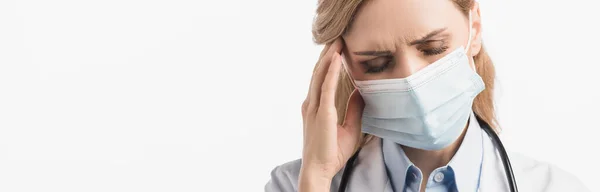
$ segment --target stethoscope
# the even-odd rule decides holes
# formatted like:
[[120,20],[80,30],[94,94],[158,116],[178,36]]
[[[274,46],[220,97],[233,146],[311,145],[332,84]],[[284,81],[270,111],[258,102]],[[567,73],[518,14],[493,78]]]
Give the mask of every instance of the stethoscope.
[[[511,164],[506,151],[504,147],[497,134],[493,131],[488,123],[482,120],[479,116],[475,115],[477,120],[481,127],[492,139],[492,141],[498,150],[500,154],[503,164],[511,192],[516,192],[518,191],[515,178],[513,172]],[[354,167],[354,162],[358,156],[360,149],[358,149],[352,157],[347,161],[347,165],[344,170],[338,192],[344,192],[349,181],[348,180]]]

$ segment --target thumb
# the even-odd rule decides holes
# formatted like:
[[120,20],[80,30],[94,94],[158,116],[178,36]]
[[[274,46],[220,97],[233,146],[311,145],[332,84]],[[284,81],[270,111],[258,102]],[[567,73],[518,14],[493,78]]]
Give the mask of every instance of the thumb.
[[356,133],[356,134],[360,133],[362,118],[362,114],[364,107],[365,106],[364,101],[360,93],[357,89],[354,89],[349,98],[347,104],[345,117],[344,122],[342,126],[350,132],[352,133]]

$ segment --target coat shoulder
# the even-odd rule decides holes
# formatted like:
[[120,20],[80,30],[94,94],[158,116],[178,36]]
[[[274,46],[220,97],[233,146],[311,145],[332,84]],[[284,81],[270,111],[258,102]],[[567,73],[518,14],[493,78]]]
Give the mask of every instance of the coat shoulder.
[[271,178],[265,186],[265,192],[290,192],[298,190],[298,178],[300,173],[300,169],[302,164],[302,159],[298,159],[280,165],[274,168],[271,172]]
[[513,152],[509,154],[512,165],[515,172],[515,177],[517,180],[519,189],[523,191],[539,191],[558,192],[563,191],[584,192],[588,192],[589,190],[576,176],[568,172],[557,166],[544,161],[536,160],[522,154]]

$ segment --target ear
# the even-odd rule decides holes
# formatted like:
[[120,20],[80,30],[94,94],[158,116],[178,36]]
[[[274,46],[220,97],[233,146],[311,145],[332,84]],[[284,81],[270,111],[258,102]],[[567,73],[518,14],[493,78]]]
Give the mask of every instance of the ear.
[[479,53],[482,47],[482,40],[481,29],[482,29],[479,4],[478,2],[474,2],[474,4],[471,10],[471,17],[472,27],[471,29],[473,34],[472,35],[471,44],[469,49],[470,51],[470,55],[473,57]]

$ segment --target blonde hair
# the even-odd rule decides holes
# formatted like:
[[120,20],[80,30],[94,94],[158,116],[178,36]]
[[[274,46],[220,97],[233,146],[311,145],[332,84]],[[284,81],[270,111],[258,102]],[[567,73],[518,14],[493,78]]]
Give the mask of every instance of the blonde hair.
[[[318,44],[329,44],[344,34],[349,28],[355,14],[364,0],[319,0],[316,16],[313,25],[312,33],[314,42]],[[482,78],[486,88],[475,98],[473,106],[473,111],[493,128],[497,133],[499,130],[496,119],[493,100],[493,95],[495,75],[495,70],[491,59],[482,45],[481,51],[474,57],[477,72]],[[336,94],[336,99],[335,103],[338,115],[338,123],[341,124],[345,117],[346,105],[349,97],[354,88],[350,79],[345,71],[341,71],[340,79]],[[474,0],[452,0],[459,9],[467,16],[474,4]],[[362,137],[363,144],[368,141],[370,137]]]

